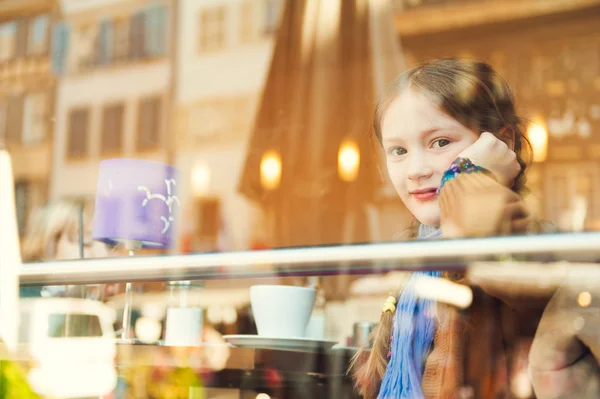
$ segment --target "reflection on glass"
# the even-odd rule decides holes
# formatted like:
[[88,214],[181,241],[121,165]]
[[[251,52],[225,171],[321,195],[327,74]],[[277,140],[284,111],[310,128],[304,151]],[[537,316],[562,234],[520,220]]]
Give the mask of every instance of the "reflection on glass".
[[592,301],[592,297],[590,293],[586,291],[580,293],[577,300],[579,305],[583,308],[590,306],[590,305]]
[[204,196],[210,192],[211,178],[211,174],[210,167],[204,162],[197,162],[194,166],[192,170],[191,185],[193,192],[196,197],[200,197]]
[[546,129],[541,123],[534,122],[529,125],[527,132],[527,135],[533,149],[534,157],[534,162],[541,162],[545,161],[547,153],[548,133]]
[[351,182],[351,181],[355,180],[358,174],[360,163],[360,152],[356,143],[352,141],[345,141],[340,146],[338,153],[338,174],[343,181]]
[[95,315],[79,314],[72,313],[70,314],[50,314],[48,317],[48,336],[52,338],[69,337],[73,338],[88,337],[98,337],[103,336],[99,317]]
[[[521,398],[582,397],[582,390],[563,391],[573,366],[597,371],[593,338],[597,335],[595,263],[573,278],[574,264],[546,264],[576,252],[587,260],[598,259],[587,235],[562,235],[553,242],[539,232],[600,230],[600,53],[597,4],[592,1],[554,0],[540,9],[529,2],[452,0],[112,0],[44,2],[4,0],[0,9],[0,145],[7,148],[12,160],[14,184],[19,237],[13,234],[1,216],[2,257],[21,243],[25,262],[64,262],[75,275],[101,257],[115,256],[85,276],[113,278],[126,270],[136,279],[132,318],[136,345],[114,345],[114,330],[123,324],[71,308],[36,317],[21,298],[19,327],[20,337],[60,341],[105,335],[112,348],[101,351],[108,366],[116,359],[120,380],[115,397],[238,397],[262,399],[308,397],[357,398],[348,365],[360,342],[390,342],[392,330],[382,331],[378,341],[363,335],[379,323],[385,298],[392,297],[397,304],[413,276],[403,268],[426,264],[431,275],[413,279],[415,304],[430,301],[417,318],[407,317],[403,332],[416,336],[423,321],[435,341],[422,358],[424,381],[439,383],[435,371],[454,381],[447,397],[482,398],[510,395]],[[116,258],[124,254],[89,239],[94,209],[84,201],[110,189],[96,185],[100,163],[108,157],[150,161],[180,167],[183,178],[177,181],[182,223],[175,227],[173,249],[147,249],[131,259]],[[228,346],[232,335],[246,344],[257,335],[256,311],[250,303],[248,287],[267,284],[305,286],[319,280],[319,290],[307,331],[299,331],[302,350],[274,349],[283,337],[269,337],[268,348]],[[519,151],[513,140],[523,133],[532,145],[532,162],[509,190],[481,179],[482,187],[437,198],[441,179],[457,156],[456,143],[474,145],[483,130],[493,134],[496,148],[503,141],[527,162],[526,145]],[[455,78],[439,83],[447,73],[432,74],[409,90],[398,90],[373,127],[374,100],[398,74],[430,60],[447,57],[486,61],[505,78],[516,103],[511,103],[508,89],[484,64],[467,64]],[[21,293],[43,303],[81,296],[123,314],[123,285],[53,286],[24,286]],[[465,265],[462,256],[494,248],[512,239],[540,238],[530,248],[544,263],[504,261]],[[372,259],[339,263],[360,242],[499,235],[527,234],[535,237],[487,238],[468,248],[469,240],[446,240],[442,242],[364,245]],[[201,290],[190,290],[187,303],[166,303],[165,287],[185,274],[185,279],[207,278]],[[43,365],[67,389],[81,382],[75,369],[65,373],[53,357]],[[299,313],[298,301],[270,300],[281,307],[284,317]],[[186,333],[185,347],[162,346],[171,333]],[[316,354],[312,351],[318,338],[336,346]],[[219,252],[292,246],[290,251]],[[499,180],[512,180],[492,165],[483,165]],[[577,381],[599,381],[592,372],[575,374]],[[447,245],[458,255],[432,258]],[[490,151],[469,154],[485,164]],[[523,131],[501,130],[504,125],[518,126],[523,116]],[[249,264],[256,254],[265,254],[267,262]],[[575,344],[565,353],[556,339]],[[121,221],[131,214],[117,215],[111,206],[108,214]],[[569,354],[582,363],[560,364]],[[307,263],[288,264],[299,253]],[[7,279],[1,279],[0,294],[6,295]],[[107,373],[104,388],[115,385]],[[146,253],[162,254],[147,262]],[[402,253],[382,259],[395,248]],[[578,249],[566,251],[563,240]],[[352,326],[367,326],[359,335]],[[453,271],[437,270],[452,263]],[[155,211],[142,215],[154,221]],[[600,396],[588,386],[589,397]],[[121,166],[119,176],[131,171]]]
[[264,189],[269,190],[273,190],[277,188],[279,184],[281,178],[282,168],[281,158],[277,152],[273,151],[269,151],[264,154],[261,160],[260,167],[260,171],[261,183]]

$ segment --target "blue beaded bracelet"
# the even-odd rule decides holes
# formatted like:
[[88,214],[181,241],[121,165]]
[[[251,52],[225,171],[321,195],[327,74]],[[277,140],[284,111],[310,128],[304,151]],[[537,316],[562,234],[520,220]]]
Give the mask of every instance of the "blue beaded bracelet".
[[442,178],[440,186],[438,190],[438,194],[444,186],[446,182],[454,178],[458,175],[461,174],[478,172],[483,173],[489,176],[492,176],[491,172],[484,168],[476,165],[472,163],[470,159],[460,157],[455,159],[451,166],[447,169]]

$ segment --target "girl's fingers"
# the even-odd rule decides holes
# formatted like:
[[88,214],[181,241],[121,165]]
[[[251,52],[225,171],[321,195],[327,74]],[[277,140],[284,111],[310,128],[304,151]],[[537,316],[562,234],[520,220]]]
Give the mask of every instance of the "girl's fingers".
[[528,218],[524,218],[522,219],[514,220],[512,223],[511,233],[514,234],[526,233],[531,222],[532,221]]
[[521,201],[517,202],[507,203],[504,209],[504,217],[510,221],[521,219],[529,218],[529,212],[525,204]]

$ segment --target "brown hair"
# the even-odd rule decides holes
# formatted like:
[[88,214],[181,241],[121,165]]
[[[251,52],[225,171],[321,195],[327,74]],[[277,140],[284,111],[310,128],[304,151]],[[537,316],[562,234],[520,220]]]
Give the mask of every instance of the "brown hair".
[[[490,132],[507,143],[511,143],[522,169],[514,181],[512,188],[515,192],[521,192],[525,187],[525,171],[531,159],[531,146],[523,131],[523,120],[517,116],[514,101],[507,83],[485,62],[462,59],[438,59],[405,71],[397,78],[383,94],[376,106],[374,118],[374,133],[381,144],[382,136],[382,121],[389,105],[405,90],[409,88],[419,91],[440,107],[442,111],[466,127],[477,133]],[[363,398],[368,399],[376,398],[388,363],[387,355],[389,350],[393,316],[389,311],[381,315],[380,323],[371,336],[372,348],[369,354],[365,346],[355,355],[350,369],[355,379],[356,386]]]
[[513,190],[518,192],[525,187],[525,171],[531,160],[531,146],[524,132],[524,121],[516,113],[515,102],[507,82],[485,62],[466,59],[438,59],[408,70],[398,76],[383,94],[376,105],[374,119],[374,132],[380,143],[382,136],[382,120],[390,104],[405,90],[409,88],[419,91],[440,107],[442,111],[466,127],[477,133],[489,132],[508,143],[512,142],[521,170],[514,183]]

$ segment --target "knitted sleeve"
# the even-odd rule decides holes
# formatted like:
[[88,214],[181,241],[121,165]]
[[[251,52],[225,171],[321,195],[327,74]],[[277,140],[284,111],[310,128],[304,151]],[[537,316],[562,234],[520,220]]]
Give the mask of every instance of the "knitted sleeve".
[[[480,237],[510,234],[517,234],[527,232],[532,223],[530,215],[524,202],[520,196],[483,173],[475,172],[460,174],[449,180],[440,191],[439,202],[441,213],[441,228],[444,238]],[[502,384],[497,375],[489,370],[480,370],[474,380],[470,376],[463,375],[466,345],[464,335],[469,333],[466,326],[475,321],[470,317],[459,314],[456,310],[442,305],[438,305],[438,322],[432,350],[426,361],[422,385],[425,399],[448,399],[457,397],[462,384],[467,380],[481,384],[474,388],[476,393],[483,389],[486,381],[497,381],[491,385]],[[495,293],[500,300],[510,304],[512,298],[508,298],[500,293]],[[498,357],[499,353],[484,352],[493,358]],[[485,392],[494,390],[489,385]]]
[[[501,185],[491,178],[481,173],[469,173],[459,175],[449,181],[441,191],[439,199],[441,211],[441,227],[445,238],[480,237],[515,234],[549,232],[544,230],[542,223],[531,216],[522,198],[511,190]],[[513,308],[520,311],[538,311],[542,309],[549,298],[545,294],[538,297],[529,293],[509,293],[502,284],[497,284],[492,280],[483,280],[476,283],[488,294],[500,299]]]
[[445,238],[478,237],[523,233],[527,231],[532,222],[530,215],[524,202],[519,195],[482,173],[466,173],[458,175],[446,183],[440,192],[439,201],[441,213],[441,227]]

